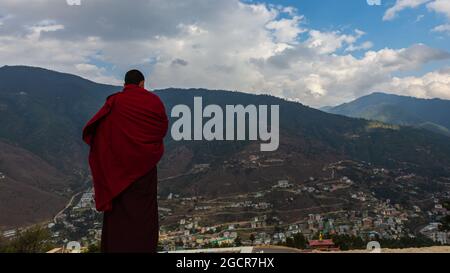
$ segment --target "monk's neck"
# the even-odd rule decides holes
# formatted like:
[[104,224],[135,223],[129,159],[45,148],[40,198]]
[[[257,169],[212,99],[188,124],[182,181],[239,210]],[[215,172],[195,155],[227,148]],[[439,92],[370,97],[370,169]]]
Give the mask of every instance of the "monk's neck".
[[147,90],[143,88],[138,85],[132,84],[127,84],[126,86],[125,84],[123,91],[141,91],[148,92]]

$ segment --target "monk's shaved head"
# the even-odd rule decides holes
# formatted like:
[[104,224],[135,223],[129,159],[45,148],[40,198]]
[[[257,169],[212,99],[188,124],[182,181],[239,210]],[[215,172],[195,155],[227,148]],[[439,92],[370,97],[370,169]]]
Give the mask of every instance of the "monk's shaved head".
[[127,72],[125,76],[125,83],[126,85],[131,84],[139,85],[140,84],[144,81],[145,81],[145,77],[144,77],[143,73],[138,70],[131,70]]

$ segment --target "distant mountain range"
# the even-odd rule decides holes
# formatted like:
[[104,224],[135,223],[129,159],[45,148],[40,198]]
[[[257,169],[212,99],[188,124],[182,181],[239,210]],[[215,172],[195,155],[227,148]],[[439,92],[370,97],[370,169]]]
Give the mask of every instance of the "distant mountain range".
[[374,93],[367,96],[362,97],[351,102],[334,107],[324,107],[321,110],[331,113],[351,117],[368,119],[369,120],[375,120],[387,123],[406,126],[412,126],[425,129],[448,136],[450,136],[450,100],[434,99],[424,99],[381,93]]
[[[292,181],[304,181],[314,177],[329,175],[329,170],[323,169],[326,164],[340,160],[349,159],[368,162],[380,167],[408,169],[430,179],[437,177],[450,177],[450,144],[447,137],[420,129],[387,125],[383,123],[351,118],[327,113],[275,97],[217,90],[191,89],[167,89],[156,91],[164,102],[169,113],[174,105],[182,104],[193,105],[194,96],[202,96],[204,105],[211,104],[225,105],[248,104],[280,105],[280,148],[277,152],[261,153],[259,143],[249,142],[208,142],[204,141],[174,142],[168,135],[166,153],[160,165],[160,196],[172,193],[179,193],[183,195],[201,195],[213,197],[243,193],[269,187],[278,179],[288,179]],[[0,67],[0,172],[11,178],[5,183],[0,179],[0,229],[45,219],[55,214],[74,191],[83,186],[89,172],[87,168],[87,147],[82,143],[81,136],[82,127],[104,102],[108,95],[121,90],[121,87],[98,84],[76,76],[37,68],[18,66]],[[271,167],[251,168],[240,167],[243,160],[248,160],[249,156],[256,156],[267,162],[282,162]],[[448,125],[443,118],[435,124]]]

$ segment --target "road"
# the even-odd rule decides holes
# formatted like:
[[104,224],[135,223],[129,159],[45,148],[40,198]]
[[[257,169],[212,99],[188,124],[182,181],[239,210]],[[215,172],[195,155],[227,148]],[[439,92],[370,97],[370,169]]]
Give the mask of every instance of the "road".
[[66,206],[54,216],[53,221],[54,222],[56,223],[57,218],[66,211],[69,207],[73,205],[73,201],[74,201],[76,197],[83,193],[84,191],[80,192],[79,192],[72,196],[70,200]]

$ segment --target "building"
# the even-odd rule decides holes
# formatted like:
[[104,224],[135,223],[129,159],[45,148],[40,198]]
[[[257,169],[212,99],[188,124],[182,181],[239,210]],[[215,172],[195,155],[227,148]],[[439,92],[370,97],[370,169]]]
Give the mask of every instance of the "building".
[[429,225],[423,228],[420,232],[422,234],[433,240],[435,242],[442,244],[448,244],[448,242],[449,234],[445,232],[441,232],[439,229],[439,223],[430,223]]
[[288,182],[290,181],[286,180],[279,180],[277,184],[277,185],[274,186],[274,188],[278,188],[285,189],[293,187],[293,185]]
[[335,251],[340,249],[336,247],[335,244],[332,239],[323,239],[323,235],[321,234],[320,233],[319,240],[309,240],[308,245],[310,249],[318,251]]
[[449,237],[447,233],[445,232],[434,232],[433,235],[432,240],[439,243],[443,245],[447,245],[448,243],[448,237]]
[[6,238],[11,238],[16,236],[17,234],[17,230],[10,230],[3,232],[3,237]]
[[216,245],[220,246],[225,245],[230,245],[234,243],[234,239],[232,238],[227,238],[223,237],[221,238],[217,238],[210,240],[210,242],[212,245]]
[[340,249],[336,247],[335,244],[332,239],[320,239],[318,240],[310,240],[308,243],[309,248],[314,250],[321,251],[335,251]]
[[363,227],[366,228],[371,228],[373,225],[373,220],[371,218],[367,217],[362,220],[363,224]]

